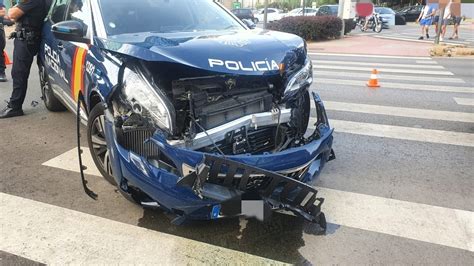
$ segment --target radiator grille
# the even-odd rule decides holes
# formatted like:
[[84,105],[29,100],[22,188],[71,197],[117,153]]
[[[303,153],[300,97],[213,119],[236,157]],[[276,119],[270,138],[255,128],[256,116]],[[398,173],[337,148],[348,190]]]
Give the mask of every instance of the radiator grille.
[[153,133],[152,131],[142,130],[135,130],[131,131],[125,132],[123,134],[123,147],[146,158],[154,156],[159,156],[159,150],[151,141],[145,142],[145,141],[152,137]]

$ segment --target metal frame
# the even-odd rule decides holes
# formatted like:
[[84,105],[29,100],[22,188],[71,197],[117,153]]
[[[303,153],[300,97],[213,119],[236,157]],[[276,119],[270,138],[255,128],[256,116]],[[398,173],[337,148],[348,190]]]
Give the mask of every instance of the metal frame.
[[256,192],[274,209],[282,209],[292,211],[294,214],[299,215],[311,222],[320,223],[321,209],[324,199],[316,197],[318,192],[314,187],[283,175],[255,167],[217,156],[206,154],[202,163],[198,165],[193,173],[183,177],[178,181],[178,185],[189,187],[193,190],[196,195],[203,198],[202,190],[205,183],[210,183],[245,192]]

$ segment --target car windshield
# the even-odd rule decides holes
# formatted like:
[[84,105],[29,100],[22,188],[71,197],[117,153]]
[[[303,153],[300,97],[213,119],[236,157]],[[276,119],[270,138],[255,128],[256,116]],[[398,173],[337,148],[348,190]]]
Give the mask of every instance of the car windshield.
[[104,24],[106,31],[109,36],[133,33],[149,32],[158,33],[195,32],[202,31],[217,31],[231,29],[243,29],[243,26],[239,23],[215,2],[207,0],[136,0],[132,1],[126,0],[100,0],[100,7]]
[[381,14],[395,14],[395,13],[392,9],[388,8],[375,8],[375,12]]

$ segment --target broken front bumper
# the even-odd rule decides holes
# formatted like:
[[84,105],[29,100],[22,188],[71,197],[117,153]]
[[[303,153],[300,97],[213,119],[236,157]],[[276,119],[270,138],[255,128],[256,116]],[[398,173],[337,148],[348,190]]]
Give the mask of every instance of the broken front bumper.
[[[112,114],[106,111],[106,135],[114,176],[121,189],[127,193],[130,186],[136,187],[145,193],[163,208],[182,217],[190,219],[213,219],[226,216],[233,216],[242,214],[242,202],[249,200],[259,200],[264,202],[266,208],[273,210],[286,210],[301,216],[310,221],[318,221],[323,200],[317,197],[317,191],[310,183],[317,177],[325,163],[334,157],[332,150],[333,132],[327,123],[318,125],[319,138],[303,146],[289,149],[276,153],[271,153],[259,155],[241,155],[225,156],[208,154],[170,145],[161,135],[155,134],[149,139],[172,163],[173,167],[158,167],[145,158],[124,148],[118,143],[114,128]],[[324,108],[319,100],[321,113],[325,116]]]

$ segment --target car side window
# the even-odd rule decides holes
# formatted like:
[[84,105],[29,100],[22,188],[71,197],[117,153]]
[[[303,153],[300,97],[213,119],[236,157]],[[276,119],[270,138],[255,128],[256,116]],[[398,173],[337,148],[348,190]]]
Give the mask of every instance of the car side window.
[[50,17],[52,22],[55,23],[57,23],[65,20],[65,16],[68,4],[71,1],[69,0],[56,0],[51,11]]
[[321,7],[319,11],[320,15],[327,15],[328,11],[327,13],[327,8],[325,7]]
[[86,35],[83,37],[88,37],[90,40],[91,36],[91,30],[92,18],[89,4],[87,0],[72,0],[68,6],[68,10],[66,14],[66,20],[73,20],[78,21],[84,24],[87,28]]

